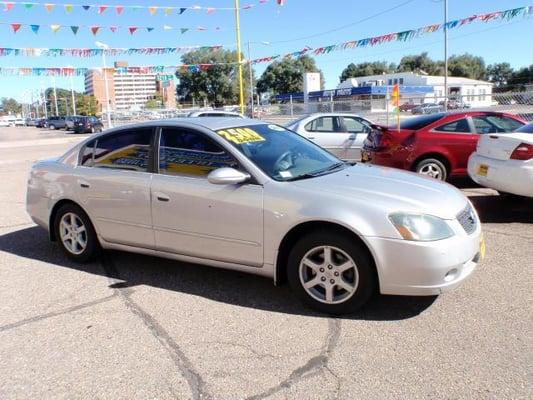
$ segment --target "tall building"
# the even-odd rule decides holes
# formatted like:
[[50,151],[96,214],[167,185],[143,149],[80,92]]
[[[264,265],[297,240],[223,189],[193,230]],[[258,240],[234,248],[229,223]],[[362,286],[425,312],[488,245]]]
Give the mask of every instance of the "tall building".
[[157,95],[160,95],[162,99],[162,108],[176,108],[175,87],[174,79],[169,79],[168,75],[151,74],[147,74],[126,69],[128,63],[122,62],[115,62],[115,70],[109,69],[105,70],[89,70],[85,76],[85,90],[87,95],[92,95],[97,99],[101,113],[106,111],[105,73],[107,76],[109,93],[110,105],[111,110],[119,111],[134,110],[139,110],[143,109],[148,101],[152,99]]

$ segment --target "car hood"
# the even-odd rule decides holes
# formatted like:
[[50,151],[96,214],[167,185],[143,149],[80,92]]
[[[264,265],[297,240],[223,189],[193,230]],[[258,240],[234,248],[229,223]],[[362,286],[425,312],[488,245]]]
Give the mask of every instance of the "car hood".
[[413,173],[395,169],[361,164],[358,164],[338,172],[313,178],[293,182],[296,186],[316,192],[327,192],[344,198],[348,198],[378,205],[390,212],[401,211],[427,214],[446,219],[455,219],[458,213],[466,207],[468,200],[460,191],[449,184]]

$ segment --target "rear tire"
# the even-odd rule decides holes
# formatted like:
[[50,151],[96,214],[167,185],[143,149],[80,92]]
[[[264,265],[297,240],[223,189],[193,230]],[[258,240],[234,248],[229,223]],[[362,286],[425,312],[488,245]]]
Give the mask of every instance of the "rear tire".
[[51,124],[50,126],[49,124],[49,129],[51,130],[55,130],[56,129],[55,125]]
[[329,230],[311,233],[301,238],[289,253],[287,277],[291,287],[297,296],[308,306],[323,313],[335,315],[352,313],[366,303],[375,291],[376,287],[376,278],[374,262],[366,249],[352,238],[334,231]]
[[420,161],[416,166],[415,171],[420,174],[428,176],[439,180],[446,181],[448,177],[448,172],[446,167],[443,162],[437,159],[433,158],[428,158]]
[[65,254],[71,259],[77,262],[84,263],[94,259],[100,252],[100,247],[96,233],[92,224],[86,213],[78,206],[74,204],[67,204],[60,207],[56,215],[54,222],[55,236]]

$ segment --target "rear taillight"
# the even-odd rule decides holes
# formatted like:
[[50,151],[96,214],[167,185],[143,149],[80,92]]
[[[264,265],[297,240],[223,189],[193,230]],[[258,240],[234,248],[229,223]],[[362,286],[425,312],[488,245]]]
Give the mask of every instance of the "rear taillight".
[[522,143],[516,147],[512,153],[510,159],[517,160],[529,160],[533,158],[533,145],[524,143]]

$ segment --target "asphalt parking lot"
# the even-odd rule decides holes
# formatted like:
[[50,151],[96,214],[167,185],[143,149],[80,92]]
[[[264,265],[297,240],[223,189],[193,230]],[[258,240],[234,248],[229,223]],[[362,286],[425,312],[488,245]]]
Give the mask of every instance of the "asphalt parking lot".
[[80,266],[70,262],[25,213],[25,182],[32,161],[60,154],[83,136],[29,128],[0,128],[0,395],[0,399],[36,398],[171,399],[533,399],[533,320],[531,298],[533,255],[533,201],[514,201],[464,181],[459,183],[479,211],[487,244],[487,257],[475,272],[458,290],[438,297],[412,297],[378,296],[355,315],[332,319],[312,312],[300,305],[286,286],[274,287],[270,280],[239,273],[120,252],[108,252],[97,262]]

